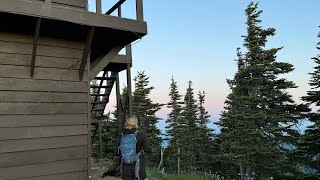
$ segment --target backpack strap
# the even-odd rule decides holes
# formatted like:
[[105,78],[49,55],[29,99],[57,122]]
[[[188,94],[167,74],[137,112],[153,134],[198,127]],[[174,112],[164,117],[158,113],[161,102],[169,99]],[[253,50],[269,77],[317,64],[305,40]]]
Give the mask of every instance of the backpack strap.
[[139,131],[140,130],[136,130],[134,133],[135,137],[136,137]]
[[139,154],[137,156],[137,160],[135,166],[135,178],[138,180],[140,180],[140,158],[141,152],[139,152]]
[[120,146],[122,138],[124,135],[124,133],[122,132],[119,139],[118,150],[118,156],[120,153]]

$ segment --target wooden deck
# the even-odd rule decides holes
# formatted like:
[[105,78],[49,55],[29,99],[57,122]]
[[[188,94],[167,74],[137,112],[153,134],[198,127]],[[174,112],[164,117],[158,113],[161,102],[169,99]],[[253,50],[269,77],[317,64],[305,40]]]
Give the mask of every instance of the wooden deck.
[[43,2],[39,1],[21,0],[0,0],[0,12],[3,12],[43,18],[48,19],[64,21],[82,25],[98,27],[107,28],[118,30],[128,31],[137,33],[141,34],[147,34],[147,26],[144,21],[140,21],[124,18],[112,16],[104,14],[100,14],[89,12],[84,10],[80,10],[72,8],[67,8],[52,4],[53,5],[48,5]]

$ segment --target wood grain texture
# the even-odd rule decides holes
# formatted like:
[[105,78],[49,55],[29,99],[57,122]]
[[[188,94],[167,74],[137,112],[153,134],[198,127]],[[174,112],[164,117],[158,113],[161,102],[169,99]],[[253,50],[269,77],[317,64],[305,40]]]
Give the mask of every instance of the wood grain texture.
[[83,0],[52,0],[52,2],[59,3],[67,5],[74,6],[78,7],[85,8],[85,1]]
[[[55,38],[40,36],[39,39],[38,43],[39,45],[43,45],[57,47],[69,48],[83,50],[84,48],[84,42],[80,42],[67,40]],[[32,44],[33,42],[33,36],[20,34],[13,33],[7,32],[0,32],[0,41],[14,42],[26,44]]]
[[[67,48],[50,46],[42,45],[38,45],[37,54],[39,56],[62,57],[60,58],[76,58],[80,59],[82,56],[82,50],[76,49]],[[26,44],[14,42],[0,41],[0,52],[4,53],[8,53],[27,54],[27,55],[32,54],[32,49],[33,45],[31,44]]]
[[88,180],[89,175],[88,177],[87,173],[89,172],[85,171],[80,171],[82,172],[76,172],[60,174],[53,175],[41,176],[26,178],[22,178],[18,180]]
[[4,78],[0,78],[0,90],[25,91],[40,91],[48,92],[46,91],[57,92],[88,92],[89,88],[87,82],[74,82],[60,81],[44,80],[24,79]]
[[87,125],[88,121],[87,114],[52,114],[48,115],[29,115],[25,117],[24,115],[0,115],[0,126],[1,128],[22,127],[28,127],[57,126],[79,125]]
[[83,125],[75,125],[71,126],[58,126],[38,127],[20,127],[4,128],[0,128],[0,141],[4,140],[25,139],[41,138],[52,137],[68,136],[81,135],[85,135],[88,133],[87,130],[87,126]]
[[[34,70],[34,74],[33,79],[52,80],[74,81],[80,80],[79,79],[79,75],[78,70],[71,69],[64,69],[48,68],[36,67]],[[0,65],[0,77],[9,78],[18,78],[29,79],[30,77],[30,67],[22,66],[2,65]],[[87,76],[88,72],[84,71],[83,81],[87,81]]]
[[0,101],[3,102],[21,102],[36,103],[40,101],[40,99],[42,103],[61,103],[61,102],[65,103],[70,102],[68,103],[77,102],[81,102],[85,103],[89,101],[88,100],[87,93],[72,93],[54,92],[50,93],[44,92],[28,92],[4,91],[0,91]]
[[77,160],[70,160],[60,161],[45,163],[31,165],[21,166],[17,166],[4,168],[0,168],[0,179],[13,179],[20,178],[37,176],[55,174],[63,173],[76,172],[86,170],[87,159],[79,159]]
[[18,115],[19,114],[67,114],[88,113],[87,104],[88,103],[35,103],[20,103],[4,102],[0,102],[0,115],[3,114],[7,115],[14,114]]
[[59,148],[53,149],[49,149],[39,150],[29,151],[10,153],[6,153],[0,154],[0,168],[6,167],[19,166],[34,164],[40,163],[57,161],[75,159],[86,158],[88,154],[87,150],[87,146],[77,146],[73,147]]
[[28,139],[12,140],[8,140],[0,141],[0,153],[17,152],[36,150],[55,148],[69,147],[86,145],[87,147],[87,135],[80,135],[78,136],[57,137],[44,138]]
[[[32,56],[33,36],[19,35],[8,33],[0,33],[0,179],[20,179],[56,180],[60,179],[73,180],[88,180],[88,160],[90,157],[88,149],[89,145],[88,138],[88,122],[91,122],[88,118],[88,104],[90,101],[88,94],[90,87],[88,79],[87,65],[84,69],[84,76],[83,81],[79,81],[79,76],[78,71],[83,50],[83,42],[74,42],[41,37],[41,33],[38,42],[38,46],[35,58],[34,75],[31,79],[30,72]],[[69,68],[78,62],[74,69]]]
[[[79,59],[69,58],[61,58],[42,56],[37,56],[36,58],[35,67],[42,67],[47,68],[45,67],[53,68],[66,69],[70,69],[70,67],[73,67],[73,69],[78,70],[80,66]],[[25,66],[30,67],[31,57],[31,55],[18,54],[6,53],[0,53],[0,65],[8,65]],[[87,70],[87,67],[84,69]]]

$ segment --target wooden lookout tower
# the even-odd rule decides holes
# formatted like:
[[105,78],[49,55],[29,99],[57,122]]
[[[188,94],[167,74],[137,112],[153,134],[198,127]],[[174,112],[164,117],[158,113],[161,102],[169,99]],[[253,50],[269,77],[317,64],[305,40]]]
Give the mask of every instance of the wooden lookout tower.
[[[116,91],[118,109],[122,110],[118,115],[120,129],[121,127],[123,116],[132,113],[131,80],[131,74],[130,69],[132,65],[131,44],[147,34],[147,27],[143,17],[143,0],[134,0],[136,7],[136,18],[130,19],[121,17],[121,5],[127,0],[120,0],[112,6],[106,13],[102,13],[101,0],[96,0],[96,12],[88,12],[88,0],[0,0],[0,7],[0,148],[0,180],[87,180],[89,175],[91,151],[94,138],[97,145],[98,152],[102,155],[102,141],[101,120],[112,89]],[[119,86],[119,75],[120,71],[126,71],[129,106],[128,110],[122,109]],[[125,55],[118,54],[124,48]],[[95,84],[89,82],[96,79]]]

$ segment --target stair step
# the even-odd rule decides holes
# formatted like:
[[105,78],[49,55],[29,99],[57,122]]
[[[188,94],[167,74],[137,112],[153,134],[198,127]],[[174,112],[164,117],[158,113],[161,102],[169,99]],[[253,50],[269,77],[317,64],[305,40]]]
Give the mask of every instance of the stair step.
[[107,96],[109,94],[91,94],[91,96]]
[[91,88],[104,88],[111,89],[110,86],[104,86],[106,85],[100,86],[96,85],[92,85]]
[[99,102],[91,102],[91,104],[105,104],[109,102],[106,101],[103,101]]
[[94,124],[94,126],[98,126],[97,125],[99,122],[99,120],[91,120],[91,124]]
[[91,111],[102,111],[106,108],[97,108],[95,109],[91,109]]
[[[91,116],[91,119],[97,119],[104,118],[104,116]],[[93,121],[98,121],[96,120],[91,120]],[[97,122],[93,122],[95,123]]]
[[115,80],[115,78],[111,77],[95,77],[95,80]]

